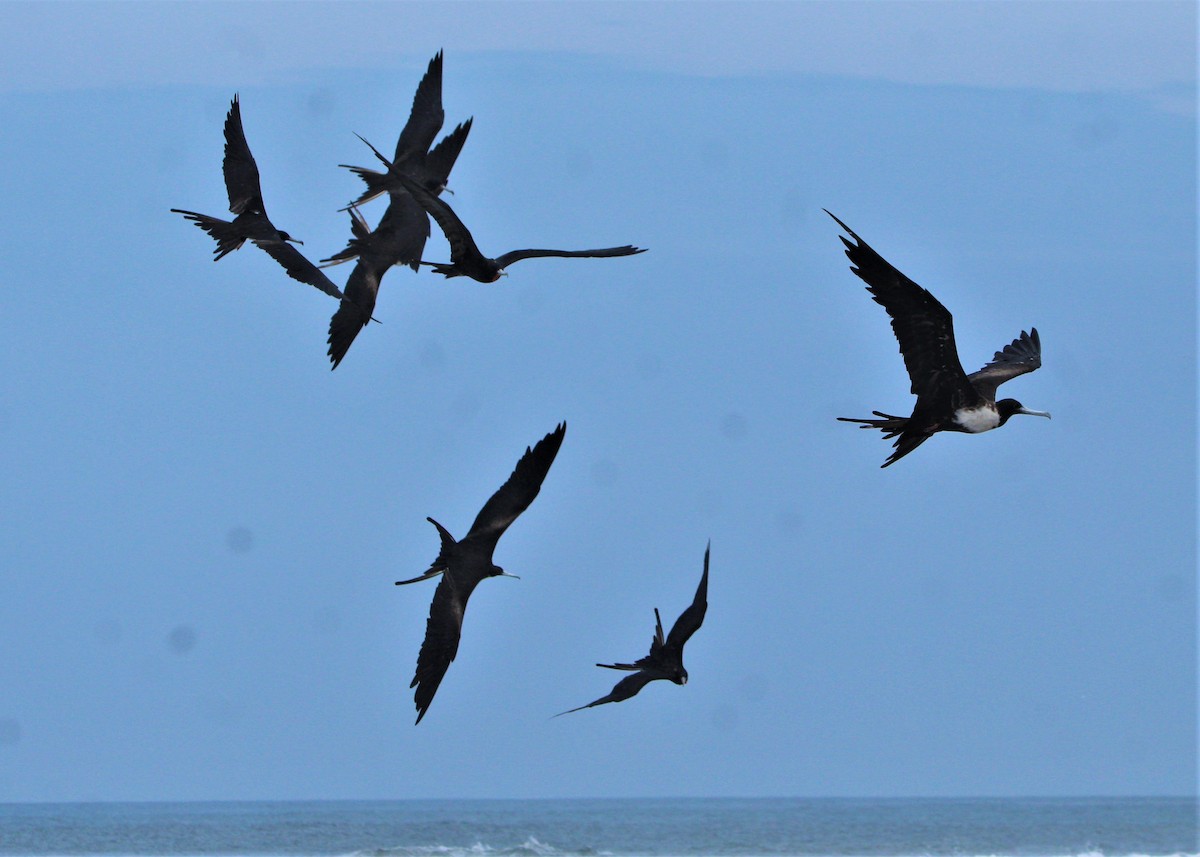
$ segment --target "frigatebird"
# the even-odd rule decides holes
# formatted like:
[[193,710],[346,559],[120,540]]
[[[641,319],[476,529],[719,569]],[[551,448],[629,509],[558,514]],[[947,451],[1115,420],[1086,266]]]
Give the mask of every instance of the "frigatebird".
[[350,207],[352,236],[348,248],[358,259],[345,285],[345,298],[330,320],[328,342],[328,355],[331,361],[331,370],[338,366],[361,329],[371,320],[380,284],[384,275],[399,259],[399,246],[404,241],[405,227],[397,221],[402,210],[392,203],[373,232],[355,207]]
[[418,657],[416,671],[409,688],[416,688],[414,697],[418,724],[425,714],[447,670],[457,653],[466,605],[475,587],[485,578],[497,576],[515,577],[493,563],[493,553],[499,539],[508,527],[535,499],[562,443],[566,426],[564,421],[525,453],[504,485],[485,503],[465,537],[457,542],[443,526],[431,517],[426,519],[438,530],[441,542],[440,551],[428,570],[413,579],[395,581],[398,586],[428,579],[441,574],[430,609],[425,636]]
[[683,648],[687,641],[701,626],[707,609],[707,591],[710,545],[705,551],[703,573],[692,603],[678,618],[665,638],[659,612],[655,607],[656,629],[651,642],[649,654],[633,663],[599,664],[595,666],[611,669],[631,671],[635,673],[618,682],[609,694],[583,706],[562,712],[557,716],[612,702],[619,702],[633,697],[651,680],[665,679],[681,685],[687,684],[688,674],[683,664]]
[[[239,97],[235,94],[224,124],[225,148],[223,167],[230,212],[236,215],[232,222],[187,210],[171,209],[173,213],[179,213],[210,235],[218,243],[214,253],[214,262],[240,247],[249,239],[277,259],[291,273],[297,268],[299,253],[284,242],[304,243],[275,227],[268,217],[263,202],[258,169],[245,137],[241,118]],[[307,277],[293,276],[337,297],[341,297],[340,291],[331,292],[320,282]]]
[[440,50],[431,61],[415,93],[409,118],[398,139],[394,158],[389,162],[367,143],[388,169],[383,172],[345,164],[339,165],[358,175],[368,187],[351,205],[358,206],[384,193],[401,194],[405,192],[399,181],[400,174],[411,178],[436,195],[445,190],[449,174],[470,131],[472,119],[460,124],[431,150],[432,143],[445,122],[442,101],[442,77],[443,55]]
[[1014,398],[995,400],[998,385],[1041,367],[1040,337],[1035,327],[995,353],[993,360],[978,371],[967,376],[962,367],[955,344],[952,315],[932,294],[897,270],[832,213],[825,210],[856,242],[841,236],[853,272],[864,281],[874,300],[886,309],[911,381],[911,392],[918,397],[912,413],[908,418],[872,411],[879,419],[837,418],[842,421],[862,424],[861,428],[882,430],[885,439],[895,438],[894,451],[881,467],[890,466],[939,431],[978,433],[997,428],[1017,413],[1051,418],[1048,412],[1027,409]]
[[643,253],[646,249],[628,245],[618,247],[573,251],[542,249],[527,249],[510,251],[495,258],[485,257],[479,250],[470,233],[446,202],[438,198],[405,176],[400,176],[400,181],[413,197],[441,227],[450,246],[452,263],[420,262],[447,277],[468,276],[480,282],[489,283],[497,281],[503,275],[506,267],[523,259],[539,257],[617,257]]

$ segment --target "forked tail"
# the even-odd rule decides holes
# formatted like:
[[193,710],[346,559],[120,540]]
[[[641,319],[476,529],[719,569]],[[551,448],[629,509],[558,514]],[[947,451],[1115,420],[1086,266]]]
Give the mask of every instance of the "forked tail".
[[841,421],[861,424],[859,428],[872,429],[878,429],[884,432],[884,438],[889,439],[903,433],[909,422],[909,418],[892,415],[877,411],[871,412],[882,419],[836,418]]
[[888,414],[877,411],[872,412],[878,419],[837,418],[841,421],[858,423],[860,428],[882,430],[884,439],[897,438],[893,444],[894,450],[881,467],[886,468],[914,450],[939,429],[935,426],[930,428],[921,423],[913,424],[912,419]]
[[387,185],[387,175],[367,168],[343,164],[338,165],[349,170],[360,178],[365,183],[367,187],[362,194],[342,210],[349,210],[375,198],[388,190]]
[[217,247],[214,251],[214,261],[219,260],[229,253],[241,247],[245,240],[245,236],[240,233],[233,223],[213,217],[185,210],[171,209],[172,212],[179,213],[210,235],[217,242]]

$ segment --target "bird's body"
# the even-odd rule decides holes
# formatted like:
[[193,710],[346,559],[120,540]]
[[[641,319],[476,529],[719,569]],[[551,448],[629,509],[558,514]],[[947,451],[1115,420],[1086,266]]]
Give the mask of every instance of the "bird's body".
[[561,423],[522,456],[508,480],[483,506],[466,536],[457,542],[444,527],[432,518],[427,518],[436,528],[442,541],[439,553],[427,571],[415,578],[395,582],[400,586],[441,575],[430,609],[425,636],[419,653],[415,675],[410,686],[416,689],[414,699],[418,713],[417,724],[423,718],[450,664],[456,658],[466,605],[476,586],[487,577],[509,575],[493,563],[493,553],[499,538],[507,528],[535,499],[561,445],[565,432],[565,423]]
[[610,693],[583,706],[566,711],[557,716],[604,704],[623,701],[635,695],[648,683],[655,680],[668,680],[680,685],[687,684],[688,674],[683,662],[683,648],[687,641],[701,626],[707,610],[707,591],[710,550],[706,547],[702,577],[690,606],[681,614],[665,637],[659,612],[655,607],[656,629],[651,642],[649,654],[632,663],[595,664],[600,667],[634,672],[616,684]]
[[873,411],[877,419],[838,418],[884,432],[885,439],[896,438],[894,451],[882,466],[886,467],[906,455],[938,431],[978,433],[1001,427],[1015,413],[1049,417],[1049,413],[1027,409],[1014,399],[996,399],[996,390],[1001,383],[1041,367],[1040,337],[1034,327],[994,355],[992,362],[968,376],[963,369],[955,345],[952,315],[933,295],[894,268],[833,214],[829,215],[855,240],[841,238],[852,265],[851,270],[866,283],[869,293],[888,312],[911,382],[911,391],[918,399],[909,418]]
[[267,215],[263,201],[258,170],[245,137],[241,119],[239,98],[235,94],[224,124],[225,148],[223,172],[226,185],[230,212],[237,216],[231,221],[181,209],[170,209],[175,213],[179,213],[210,235],[216,242],[214,261],[241,247],[248,239],[279,260],[291,272],[290,264],[298,264],[285,250],[293,250],[286,242],[302,243],[285,232],[276,228]]
[[627,245],[617,247],[572,251],[544,249],[527,249],[510,251],[495,258],[485,257],[478,248],[470,233],[448,204],[406,177],[402,177],[401,182],[411,195],[440,226],[450,246],[451,260],[449,264],[421,262],[446,277],[467,276],[480,282],[489,283],[497,281],[508,266],[522,259],[544,257],[586,257],[590,258],[627,256],[645,252],[643,248]]

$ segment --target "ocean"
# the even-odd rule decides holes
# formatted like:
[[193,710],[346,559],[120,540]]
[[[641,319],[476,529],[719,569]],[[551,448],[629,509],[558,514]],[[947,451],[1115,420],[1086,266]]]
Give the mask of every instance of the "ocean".
[[740,799],[474,800],[31,804],[0,804],[0,855],[229,855],[354,855],[360,857],[719,857],[871,857],[878,854],[905,857],[1107,857],[1198,855],[1197,800],[1187,798],[965,799],[830,799]]

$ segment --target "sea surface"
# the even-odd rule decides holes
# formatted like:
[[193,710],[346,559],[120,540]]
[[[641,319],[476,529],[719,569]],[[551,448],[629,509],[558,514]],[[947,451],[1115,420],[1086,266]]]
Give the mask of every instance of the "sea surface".
[[1190,798],[1038,799],[689,799],[533,800],[0,804],[0,855],[354,855],[358,857],[562,857],[758,857],[794,855],[805,857],[940,857],[1128,857],[1132,855],[1198,855],[1197,801]]

